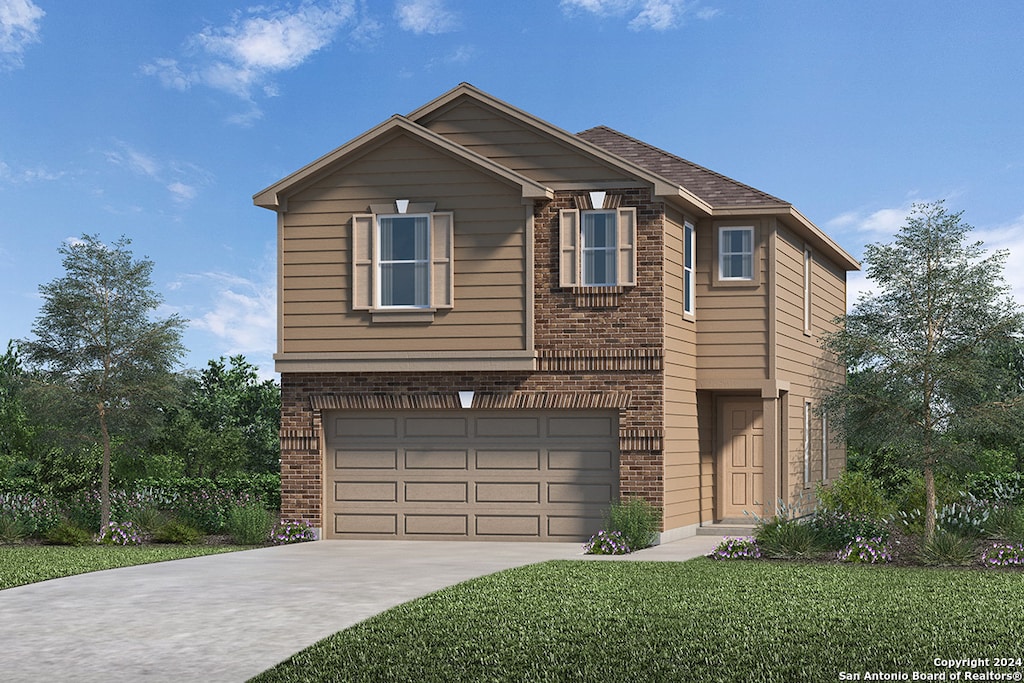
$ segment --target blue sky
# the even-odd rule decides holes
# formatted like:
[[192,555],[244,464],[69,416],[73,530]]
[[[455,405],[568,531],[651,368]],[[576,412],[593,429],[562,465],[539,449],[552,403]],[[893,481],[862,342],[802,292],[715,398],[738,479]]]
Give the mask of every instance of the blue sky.
[[[252,4],[182,0],[172,3],[54,0],[0,0],[0,341],[28,337],[39,308],[38,286],[62,275],[58,246],[87,232],[108,241],[128,236],[135,254],[155,261],[154,283],[165,298],[164,313],[177,312],[189,320],[187,366],[198,367],[221,355],[243,353],[270,375],[275,344],[275,215],[252,205],[252,194],[396,113],[407,113],[464,81],[572,132],[605,124],[789,201],[858,258],[867,242],[888,241],[915,202],[943,199],[977,229],[976,237],[1011,252],[1007,274],[1019,302],[1024,300],[1024,8],[1019,2],[878,1],[568,0],[329,0]],[[854,276],[851,291],[864,288]]]

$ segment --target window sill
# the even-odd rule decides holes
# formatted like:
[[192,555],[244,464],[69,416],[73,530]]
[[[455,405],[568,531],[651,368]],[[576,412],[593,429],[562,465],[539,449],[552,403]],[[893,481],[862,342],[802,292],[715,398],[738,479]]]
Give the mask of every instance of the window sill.
[[579,308],[611,308],[618,307],[620,296],[629,289],[625,286],[576,286],[571,289],[575,297],[575,306]]
[[392,324],[397,323],[401,324],[414,323],[432,323],[434,320],[436,309],[431,308],[427,309],[404,309],[397,308],[393,309],[373,309],[370,311],[372,323]]

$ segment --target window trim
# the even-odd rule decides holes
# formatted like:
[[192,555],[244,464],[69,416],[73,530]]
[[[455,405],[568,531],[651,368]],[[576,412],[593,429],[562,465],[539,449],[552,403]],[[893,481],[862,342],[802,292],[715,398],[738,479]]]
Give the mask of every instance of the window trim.
[[805,245],[803,251],[803,331],[806,336],[812,336],[812,253],[810,247]]
[[821,419],[822,441],[822,482],[827,481],[828,477],[828,463],[829,451],[827,411],[822,411]]
[[[374,214],[374,227],[375,231],[374,240],[374,310],[393,312],[402,311],[423,311],[432,308],[431,304],[433,300],[432,271],[432,244],[433,222],[430,213],[390,213],[386,214]],[[383,238],[384,220],[396,218],[427,218],[427,230],[426,239],[427,253],[426,258],[409,260],[386,260],[382,258],[381,249]],[[382,303],[383,289],[381,285],[383,278],[383,267],[387,264],[417,264],[422,263],[427,269],[425,304],[386,304]]]
[[804,401],[804,413],[803,417],[804,429],[803,452],[803,481],[805,488],[809,487],[811,482],[811,419],[812,405],[810,401]]
[[[760,223],[739,223],[729,222],[714,224],[714,245],[715,255],[713,260],[714,268],[714,285],[726,287],[749,287],[761,285],[761,248],[759,241]],[[724,253],[722,249],[723,231],[742,230],[750,231],[751,237],[751,279],[729,278],[722,278]]]
[[695,316],[696,283],[695,278],[695,252],[696,232],[694,224],[684,220],[683,229],[683,310],[684,316]]

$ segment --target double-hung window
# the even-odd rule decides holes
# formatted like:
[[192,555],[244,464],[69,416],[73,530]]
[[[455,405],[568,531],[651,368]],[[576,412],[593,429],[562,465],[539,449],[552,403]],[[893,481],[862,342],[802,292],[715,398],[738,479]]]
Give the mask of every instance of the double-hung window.
[[719,229],[719,279],[727,281],[749,281],[754,279],[754,227],[729,227]]
[[[434,310],[452,308],[454,296],[453,265],[454,215],[450,212],[432,211],[433,203],[422,203],[414,206],[420,210],[396,211],[395,205],[374,205],[379,212],[354,215],[352,219],[351,246],[352,259],[351,274],[351,297],[353,310],[366,310],[379,313],[373,320],[407,320]],[[397,208],[414,208],[403,201]]]
[[559,281],[561,288],[634,286],[636,282],[636,209],[631,206],[597,210],[563,209],[559,215]]
[[694,226],[688,222],[684,222],[683,241],[683,309],[685,314],[693,315],[695,311],[695,246],[694,242],[695,236]]
[[617,284],[616,270],[617,254],[617,213],[613,211],[583,211],[582,216],[581,248],[582,252],[582,277],[581,284],[585,286],[613,286]]

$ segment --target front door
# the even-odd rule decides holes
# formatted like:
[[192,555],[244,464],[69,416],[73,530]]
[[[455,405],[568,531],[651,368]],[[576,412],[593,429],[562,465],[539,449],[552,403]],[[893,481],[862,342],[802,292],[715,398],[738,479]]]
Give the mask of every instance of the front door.
[[764,437],[763,404],[759,399],[727,398],[720,401],[719,478],[719,519],[753,521],[744,512],[763,516],[768,501],[764,501]]

